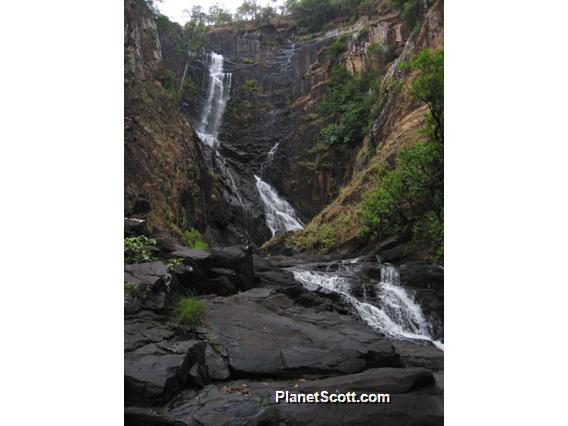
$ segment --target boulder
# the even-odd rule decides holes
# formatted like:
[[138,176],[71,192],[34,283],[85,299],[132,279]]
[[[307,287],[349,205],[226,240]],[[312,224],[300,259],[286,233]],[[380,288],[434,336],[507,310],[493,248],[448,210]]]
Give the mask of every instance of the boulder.
[[132,218],[124,218],[124,232],[125,236],[136,236],[143,235],[147,234],[146,220],[142,219]]
[[196,340],[169,342],[163,341],[149,343],[125,353],[125,401],[127,405],[154,405],[167,402],[174,394],[190,384],[199,385],[199,383],[192,382],[191,377],[196,375],[191,370],[195,364],[205,365],[205,343]]
[[124,272],[124,282],[127,283],[142,284],[153,288],[158,284],[163,282],[164,277],[168,271],[167,265],[161,261],[156,261],[152,262],[149,262],[125,265]]

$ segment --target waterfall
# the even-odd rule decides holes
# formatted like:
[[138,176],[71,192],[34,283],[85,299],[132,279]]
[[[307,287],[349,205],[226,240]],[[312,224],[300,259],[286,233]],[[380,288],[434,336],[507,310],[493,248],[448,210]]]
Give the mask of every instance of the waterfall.
[[266,156],[266,158],[264,162],[262,162],[261,167],[261,176],[265,176],[265,169],[266,171],[268,167],[270,167],[274,159],[275,154],[279,146],[280,142],[277,142],[269,151]]
[[267,225],[271,231],[273,236],[280,233],[292,230],[298,230],[303,228],[303,225],[292,206],[285,200],[281,198],[275,190],[269,184],[265,182],[258,176],[254,175],[256,182],[256,186],[264,204],[266,220]]
[[203,142],[213,148],[219,147],[218,134],[224,112],[229,99],[232,80],[232,73],[224,73],[224,57],[218,53],[211,52],[210,56],[209,77],[209,82],[207,99],[203,107],[199,126],[197,132]]
[[375,284],[378,296],[377,306],[368,302],[366,298],[362,301],[351,295],[351,286],[349,278],[328,272],[318,272],[297,268],[292,269],[293,277],[311,292],[321,287],[341,295],[342,298],[368,326],[388,336],[401,339],[424,340],[429,341],[443,351],[443,343],[434,340],[431,334],[431,326],[427,321],[420,307],[406,289],[400,285],[398,269],[391,265],[381,265],[381,270],[379,282]]
[[233,193],[240,205],[244,208],[244,203],[238,186],[235,178],[235,174],[228,165],[227,161],[219,151],[220,145],[218,135],[224,113],[230,97],[230,92],[232,80],[232,73],[224,73],[224,57],[214,52],[210,52],[209,77],[209,81],[207,97],[201,113],[201,118],[196,131],[201,141],[213,151],[213,161]]

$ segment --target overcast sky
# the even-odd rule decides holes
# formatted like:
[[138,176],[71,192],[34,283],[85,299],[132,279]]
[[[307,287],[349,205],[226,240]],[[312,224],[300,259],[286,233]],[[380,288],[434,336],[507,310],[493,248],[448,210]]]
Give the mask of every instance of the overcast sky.
[[[155,2],[161,13],[167,16],[172,20],[182,24],[187,21],[187,17],[183,12],[184,8],[190,10],[193,5],[201,5],[206,12],[209,7],[217,3],[222,7],[230,9],[235,12],[238,6],[240,6],[243,0],[164,0],[161,2]],[[259,4],[262,6],[269,4],[273,6],[283,4],[285,0],[277,0],[275,3],[270,0],[259,0]]]

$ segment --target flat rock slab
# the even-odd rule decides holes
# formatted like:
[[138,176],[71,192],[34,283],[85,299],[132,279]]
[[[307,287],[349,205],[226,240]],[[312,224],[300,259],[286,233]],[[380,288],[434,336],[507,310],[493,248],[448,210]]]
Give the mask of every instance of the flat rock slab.
[[161,280],[168,271],[167,265],[163,262],[159,261],[149,262],[125,265],[124,272],[124,282],[128,282],[140,285],[154,286],[157,282]]
[[208,338],[213,345],[222,347],[228,356],[228,362],[235,377],[296,377],[306,374],[321,376],[354,373],[373,367],[401,365],[400,359],[391,343],[364,325],[349,317],[340,315],[334,312],[318,312],[298,306],[294,306],[292,301],[284,295],[277,296],[266,289],[253,289],[253,290],[225,298],[218,297],[207,300],[206,321],[209,327]]
[[[316,425],[327,426],[352,425],[419,426],[443,425],[443,395],[441,389],[435,385],[435,380],[432,374],[426,370],[418,368],[382,368],[368,370],[361,373],[314,380],[250,382],[246,381],[230,382],[223,385],[211,385],[204,388],[198,395],[182,396],[172,402],[168,415],[177,420],[190,424],[229,426],[244,425]],[[289,391],[296,393],[311,393],[326,390],[331,393],[340,392],[356,392],[389,393],[391,404],[287,404],[283,402],[275,403],[275,390]]]

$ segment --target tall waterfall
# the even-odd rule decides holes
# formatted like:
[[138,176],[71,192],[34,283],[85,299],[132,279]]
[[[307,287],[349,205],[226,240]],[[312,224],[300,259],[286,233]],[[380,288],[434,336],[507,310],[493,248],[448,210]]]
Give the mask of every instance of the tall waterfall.
[[201,139],[208,145],[213,148],[219,147],[218,134],[224,112],[229,99],[232,80],[232,73],[224,73],[224,57],[218,53],[211,52],[210,56],[209,77],[209,82],[207,99],[203,107],[200,122],[197,132]]
[[280,233],[292,230],[298,230],[303,228],[303,225],[292,206],[285,200],[280,197],[274,188],[262,180],[259,176],[255,175],[256,185],[264,204],[266,220],[267,225],[271,231],[273,236]]
[[203,143],[213,150],[213,161],[228,185],[240,205],[245,206],[235,177],[237,175],[232,171],[226,160],[219,150],[220,146],[220,142],[218,138],[219,130],[222,123],[223,115],[230,97],[230,92],[232,80],[232,73],[224,73],[224,57],[214,52],[210,52],[209,77],[209,81],[207,98],[202,110],[201,117],[196,132]]
[[443,351],[443,343],[434,340],[431,333],[431,326],[427,321],[420,307],[409,292],[400,285],[398,269],[390,265],[381,265],[380,279],[376,285],[378,300],[376,304],[372,304],[365,300],[361,301],[351,294],[351,285],[348,277],[333,273],[300,269],[292,269],[295,279],[308,289],[313,290],[321,287],[339,294],[342,298],[368,326],[375,329],[388,336],[397,338],[429,341]]

